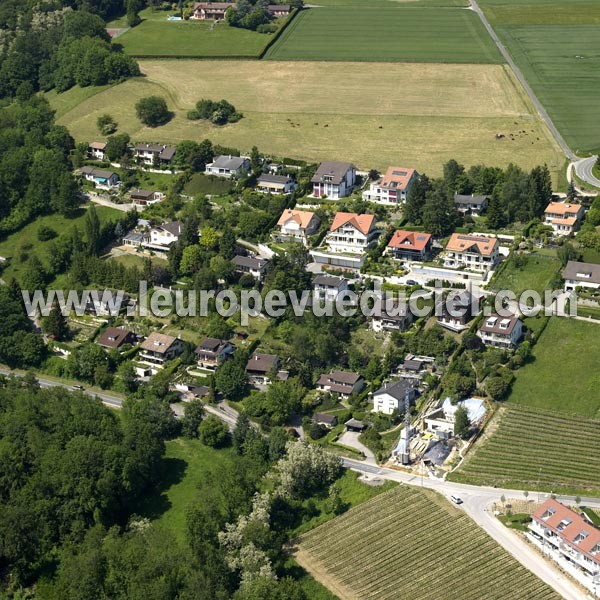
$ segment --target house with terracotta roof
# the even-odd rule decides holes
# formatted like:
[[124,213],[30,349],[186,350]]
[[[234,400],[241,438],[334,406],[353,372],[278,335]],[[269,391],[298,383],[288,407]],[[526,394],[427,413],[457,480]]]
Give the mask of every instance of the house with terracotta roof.
[[296,182],[291,176],[285,175],[262,174],[257,178],[256,190],[262,193],[276,194],[278,195],[291,193],[296,187]]
[[232,2],[196,2],[193,7],[193,12],[189,19],[204,20],[224,20],[226,11],[230,8],[234,8],[236,5]]
[[523,322],[515,315],[508,317],[503,317],[494,313],[484,319],[477,332],[483,343],[487,346],[501,347],[507,349],[517,348],[516,347],[523,334]]
[[479,236],[455,233],[450,238],[445,249],[444,266],[448,268],[469,269],[475,271],[486,272],[494,268],[499,260],[499,243],[496,237]]
[[336,370],[328,374],[322,374],[317,382],[317,389],[319,390],[337,394],[343,399],[347,398],[354,393],[358,393],[364,388],[365,384],[364,380],[361,375],[354,373]]
[[150,366],[152,371],[155,372],[163,367],[166,362],[175,358],[183,352],[183,343],[181,339],[156,332],[152,332],[140,346],[140,351],[138,356],[139,362],[144,363]]
[[552,227],[553,231],[556,235],[568,235],[572,234],[578,230],[581,224],[585,212],[583,206],[575,204],[560,202],[551,202],[544,211],[544,222]]
[[101,142],[94,141],[89,143],[88,148],[88,157],[93,160],[104,160],[106,157],[105,151],[106,147],[106,142]]
[[532,515],[532,519],[529,525],[529,535],[536,541],[541,542],[552,550],[550,554],[556,560],[565,560],[569,563],[576,565],[583,574],[591,579],[597,577],[600,573],[600,530],[586,517],[570,509],[554,499],[547,499]]
[[386,253],[393,258],[400,260],[419,261],[425,261],[431,253],[432,249],[433,238],[431,234],[423,232],[416,232],[401,230],[396,230],[386,248]]
[[418,178],[418,174],[415,169],[400,167],[389,167],[384,175],[377,181],[371,183],[368,190],[363,193],[363,199],[365,200],[387,205],[397,205],[405,203],[409,192],[414,183]]
[[314,261],[340,268],[359,269],[364,263],[366,250],[375,242],[379,231],[375,228],[375,215],[337,212],[329,231],[324,241],[324,246],[311,251]]
[[320,224],[320,220],[314,212],[294,209],[285,209],[279,219],[277,225],[282,239],[289,240],[306,241],[307,236],[314,234],[317,231]]
[[350,194],[355,183],[356,177],[356,168],[353,164],[345,162],[326,161],[321,163],[311,181],[313,185],[313,189],[312,196],[316,198],[324,197],[333,200],[342,198]]

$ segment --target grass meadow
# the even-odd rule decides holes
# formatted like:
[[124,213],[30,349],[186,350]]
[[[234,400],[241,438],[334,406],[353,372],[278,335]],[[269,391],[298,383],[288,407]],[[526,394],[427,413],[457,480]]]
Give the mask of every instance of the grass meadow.
[[[564,159],[548,132],[530,107],[508,69],[502,65],[477,65],[441,64],[264,61],[259,64],[247,61],[148,60],[139,62],[145,76],[99,91],[60,116],[59,122],[67,127],[79,142],[98,138],[97,117],[104,113],[113,114],[119,123],[119,132],[128,132],[135,141],[176,143],[185,139],[210,139],[215,143],[248,151],[255,144],[263,152],[278,156],[291,156],[311,161],[330,160],[350,160],[362,168],[386,168],[390,164],[402,164],[432,175],[440,174],[443,163],[453,157],[464,163],[505,166],[512,161],[527,169],[545,161],[554,174],[562,170]],[[202,121],[189,122],[184,115],[203,97],[215,99],[225,98],[245,115],[241,122],[221,127]],[[176,117],[165,126],[154,129],[143,126],[136,117],[134,107],[139,98],[154,94],[164,96]],[[49,96],[52,106],[58,108],[70,105],[69,95],[80,97],[81,91],[76,88],[62,94]],[[333,70],[336,74],[336,86],[323,86]],[[495,139],[498,132],[506,134],[504,139]],[[376,81],[378,94],[371,93]],[[403,82],[400,94],[398,81]]]
[[600,372],[598,368],[600,361],[600,328],[598,324],[564,318],[552,317],[533,350],[534,361],[517,371],[509,401],[535,408],[547,409],[576,414],[586,417],[600,419]]
[[518,264],[514,254],[509,257],[507,265],[492,282],[491,287],[495,290],[513,290],[517,296],[526,290],[534,290],[543,295],[544,290],[549,289],[549,284],[559,270],[560,262],[554,257],[536,253],[520,256],[521,263]]
[[[477,485],[491,485],[526,490],[597,496],[600,491],[600,420],[514,404],[508,404],[488,427],[492,427],[493,431],[484,435],[471,450],[457,472],[448,475],[450,480]],[[563,380],[568,377],[563,372]]]
[[243,57],[256,58],[262,51],[272,36],[244,29],[230,27],[224,23],[215,23],[211,21],[167,21],[167,13],[163,11],[154,11],[147,9],[141,12],[142,23],[128,30],[117,38],[116,43],[121,44],[127,54],[137,57],[152,56],[177,57]]
[[393,7],[369,8],[354,6],[342,6],[315,8],[301,12],[266,53],[265,59],[280,60],[369,61],[375,62],[386,61],[452,63],[502,63],[502,58],[477,16],[470,11],[448,8],[419,7],[417,3],[402,3]]
[[376,598],[380,600],[403,598],[443,598],[447,600],[481,599],[484,588],[486,600],[520,598],[551,600],[558,599],[556,594],[471,521],[468,516],[432,491],[399,486],[308,532],[300,538],[295,558],[309,573],[341,598]]

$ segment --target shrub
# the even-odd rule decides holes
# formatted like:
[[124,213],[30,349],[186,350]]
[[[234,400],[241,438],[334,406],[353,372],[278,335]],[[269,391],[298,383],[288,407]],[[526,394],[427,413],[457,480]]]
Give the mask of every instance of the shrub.
[[173,117],[164,98],[157,96],[150,96],[140,99],[135,106],[137,115],[141,122],[150,127],[155,127],[166,124]]
[[37,233],[37,237],[39,241],[47,241],[53,239],[58,235],[55,230],[47,226],[40,226]]

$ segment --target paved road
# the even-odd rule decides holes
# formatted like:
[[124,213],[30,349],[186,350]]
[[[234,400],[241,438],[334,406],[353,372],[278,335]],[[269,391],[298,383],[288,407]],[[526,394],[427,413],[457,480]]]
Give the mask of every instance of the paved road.
[[[379,477],[406,484],[435,490],[448,498],[452,495],[460,497],[463,501],[461,508],[483,529],[527,568],[568,600],[582,600],[585,596],[581,589],[568,578],[551,562],[543,558],[515,532],[504,526],[493,514],[493,502],[500,504],[502,495],[507,499],[516,498],[524,498],[523,491],[497,488],[475,486],[450,482],[440,479],[369,465],[353,459],[343,458],[342,461],[345,467],[362,473],[375,474]],[[581,498],[582,505],[600,508],[600,498]],[[558,500],[575,505],[575,498],[570,496],[559,496]],[[531,491],[529,495],[529,499],[537,499],[539,493]],[[540,498],[546,498],[545,493]]]
[[574,170],[578,178],[590,184],[600,188],[600,179],[593,174],[593,169],[599,156],[590,157],[578,160],[573,163]]
[[143,210],[143,207],[132,203],[128,203],[124,204],[116,203],[102,196],[92,193],[86,195],[90,201],[98,205],[107,207],[112,208],[119,211],[128,212],[133,209],[137,210],[139,212]]
[[[98,397],[102,402],[104,404],[112,408],[121,409],[124,399],[119,396],[91,390],[83,389],[82,392],[92,397]],[[73,386],[67,384],[62,382],[58,382],[40,377],[36,374],[36,378],[40,386],[48,388],[55,387],[62,387],[73,391]],[[19,371],[15,371],[0,367],[0,374],[7,375],[13,375],[19,377],[23,377],[26,373]]]

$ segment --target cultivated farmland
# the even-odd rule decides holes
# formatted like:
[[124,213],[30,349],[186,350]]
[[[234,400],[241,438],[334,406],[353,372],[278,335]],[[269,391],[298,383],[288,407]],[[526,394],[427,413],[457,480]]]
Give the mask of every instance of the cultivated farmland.
[[[485,435],[471,451],[458,471],[449,476],[450,480],[479,485],[496,485],[500,487],[592,495],[597,495],[600,490],[600,420],[510,404],[500,410],[499,421],[490,425],[497,427],[490,435]],[[568,377],[563,369],[563,381]]]
[[595,323],[590,323],[553,316],[533,349],[534,361],[517,371],[509,401],[536,408],[548,409],[575,414],[590,418],[600,419],[600,372],[597,367],[600,363],[600,326]]
[[511,598],[552,599],[559,598],[549,587],[528,571],[463,513],[432,492],[400,486],[359,506],[301,537],[296,559],[312,575],[343,599],[358,599],[437,598],[465,600],[482,598],[482,589],[487,600]]
[[500,63],[503,59],[474,12],[455,8],[422,8],[417,5],[403,3],[391,8],[339,7],[316,8],[304,11],[292,22],[266,54],[266,59],[281,60],[297,60],[397,61],[451,63]]
[[[443,65],[435,64],[288,62],[266,61],[259,64],[246,61],[139,61],[145,76],[102,90],[96,96],[82,95],[78,87],[61,95],[50,94],[50,103],[61,110],[60,123],[67,126],[78,142],[98,138],[97,116],[107,112],[118,115],[120,131],[129,133],[134,140],[176,142],[186,139],[210,138],[213,142],[247,151],[255,144],[264,152],[310,160],[349,160],[364,168],[385,168],[390,164],[402,164],[432,175],[439,174],[443,163],[452,157],[464,163],[505,166],[512,161],[527,169],[545,161],[554,174],[563,168],[564,159],[547,130],[533,112],[507,67],[500,65]],[[189,122],[184,115],[202,97],[229,100],[245,115],[239,123],[219,128],[203,121]],[[168,125],[155,129],[143,127],[136,117],[134,106],[139,98],[152,94],[163,95],[176,116]],[[336,86],[322,85],[336,72]],[[495,139],[498,132],[505,133],[505,139]],[[70,96],[83,99],[78,106]],[[378,94],[371,92],[376,82]],[[401,94],[397,84],[402,82]]]

